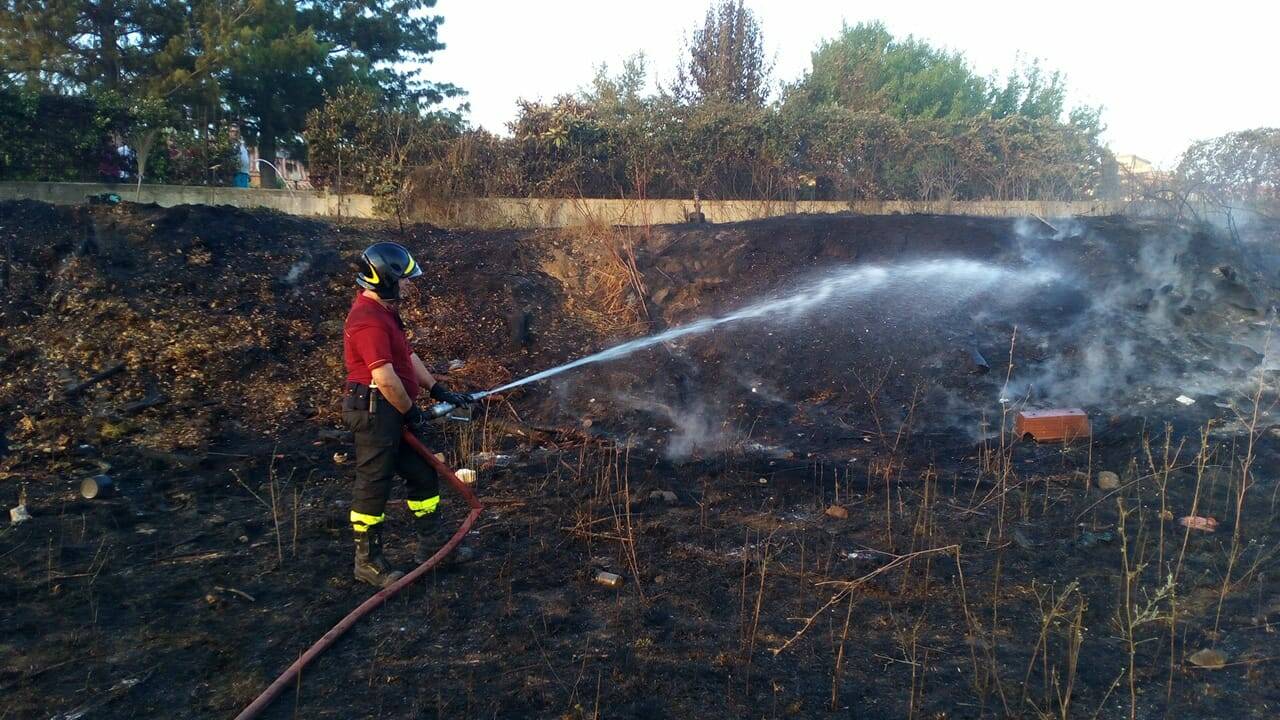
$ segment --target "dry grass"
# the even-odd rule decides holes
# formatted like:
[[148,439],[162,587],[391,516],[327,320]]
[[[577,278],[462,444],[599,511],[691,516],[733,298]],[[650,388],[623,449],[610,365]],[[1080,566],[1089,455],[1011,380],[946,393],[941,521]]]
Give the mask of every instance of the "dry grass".
[[641,228],[621,228],[595,223],[557,231],[556,239],[565,246],[573,262],[571,267],[548,268],[550,273],[572,290],[566,297],[566,310],[604,335],[628,334],[642,331],[649,319],[646,303],[647,288],[636,261],[635,233],[645,231]]

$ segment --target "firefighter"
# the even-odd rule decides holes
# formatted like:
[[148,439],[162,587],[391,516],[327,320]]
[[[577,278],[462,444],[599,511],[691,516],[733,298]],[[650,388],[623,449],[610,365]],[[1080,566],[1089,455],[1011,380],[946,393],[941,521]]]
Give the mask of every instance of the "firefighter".
[[[344,352],[347,377],[342,419],[355,438],[356,473],[350,517],[355,537],[354,578],[382,588],[404,575],[388,566],[382,555],[382,529],[393,476],[399,474],[406,484],[407,505],[413,516],[417,545],[415,555],[420,563],[431,555],[439,519],[439,480],[434,469],[401,440],[404,427],[419,435],[428,433],[432,422],[414,403],[419,391],[425,388],[433,399],[465,407],[473,401],[468,395],[451,391],[435,379],[409,345],[398,310],[401,281],[422,276],[422,270],[406,248],[394,242],[379,242],[368,247],[360,257],[356,281],[360,288],[344,325]],[[471,551],[459,547],[456,558],[466,561]]]

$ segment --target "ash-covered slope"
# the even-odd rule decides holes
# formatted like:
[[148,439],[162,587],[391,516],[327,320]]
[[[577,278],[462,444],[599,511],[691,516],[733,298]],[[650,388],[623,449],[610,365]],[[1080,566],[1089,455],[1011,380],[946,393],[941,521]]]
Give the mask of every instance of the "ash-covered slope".
[[[537,255],[514,234],[464,235],[421,226],[402,237],[378,223],[340,225],[264,212],[196,206],[167,209],[133,205],[69,209],[21,201],[0,205],[0,237],[6,245],[6,280],[1,300],[0,422],[12,451],[4,463],[12,478],[40,480],[51,462],[93,465],[98,453],[193,458],[208,450],[269,443],[282,436],[309,440],[323,429],[335,427],[342,378],[341,325],[354,293],[353,258],[371,242],[392,239],[410,244],[428,274],[403,312],[419,350],[429,363],[444,368],[457,359],[467,364],[454,382],[480,388],[510,377],[510,370],[533,369],[562,357],[562,337],[578,344],[595,340],[557,309],[561,302],[558,283],[540,272]],[[538,315],[540,343],[512,343],[509,317],[515,309]],[[73,395],[66,388],[118,365],[123,369]]]
[[[380,224],[343,225],[229,208],[127,206],[69,210],[30,202],[0,205],[0,238],[7,244],[0,413],[11,452],[4,465],[13,476],[35,480],[66,460],[67,451],[172,456],[291,436],[303,441],[336,428],[341,322],[352,295],[350,258],[374,240],[404,239],[428,268],[421,295],[406,304],[405,315],[420,350],[437,367],[463,360],[454,383],[478,390],[589,354],[626,339],[746,310],[749,317],[529,386],[510,396],[522,420],[590,428],[678,458],[763,446],[773,452],[842,455],[844,447],[896,432],[910,414],[915,429],[967,442],[1002,413],[1001,397],[1020,405],[1082,405],[1098,416],[1202,419],[1228,410],[1262,361],[1276,291],[1275,227],[1257,226],[1243,236],[1208,228],[1114,218],[1053,222],[926,216],[804,216],[719,226],[668,226],[633,235],[648,324],[609,324],[590,280],[602,260],[598,248],[552,233],[454,233],[418,226],[401,239]],[[118,363],[125,369],[71,397],[65,388]],[[1184,393],[1198,401],[1189,411],[1173,400]]]
[[[1041,221],[918,216],[873,217],[820,216],[691,229],[671,227],[654,233],[638,254],[652,315],[667,329],[711,317],[749,316],[611,362],[583,369],[531,390],[576,413],[585,410],[620,435],[638,433],[676,458],[765,445],[775,451],[840,454],[840,445],[896,431],[910,415],[916,428],[965,441],[981,436],[984,422],[998,426],[1003,397],[1010,407],[1083,406],[1097,417],[1174,417],[1197,423],[1210,416],[1232,416],[1228,405],[1256,382],[1277,297],[1275,278],[1258,257],[1275,257],[1276,228],[1258,226],[1243,237],[1209,227],[1117,218]],[[1198,401],[1190,411],[1174,400],[1182,394]]]

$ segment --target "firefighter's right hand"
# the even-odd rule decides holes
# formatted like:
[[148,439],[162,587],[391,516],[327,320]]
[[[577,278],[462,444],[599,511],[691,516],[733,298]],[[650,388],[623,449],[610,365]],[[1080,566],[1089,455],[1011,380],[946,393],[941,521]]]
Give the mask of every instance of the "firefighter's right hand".
[[405,425],[410,431],[416,435],[420,435],[426,433],[430,425],[430,418],[424,413],[414,404],[407,413],[403,414],[403,420]]

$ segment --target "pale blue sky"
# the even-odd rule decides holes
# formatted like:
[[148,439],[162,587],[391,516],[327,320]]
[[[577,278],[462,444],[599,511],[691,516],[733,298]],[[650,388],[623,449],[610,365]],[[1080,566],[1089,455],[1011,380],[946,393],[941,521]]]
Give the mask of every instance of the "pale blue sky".
[[[1237,129],[1280,125],[1280,94],[1277,89],[1280,3],[1219,0],[1212,2],[1077,0],[1072,2],[875,0],[832,2],[816,0],[747,0],[762,21],[767,50],[774,55],[776,79],[794,80],[808,68],[810,52],[821,38],[836,34],[842,21],[883,20],[895,35],[911,34],[964,53],[982,74],[1011,67],[1019,55],[1038,58],[1067,74],[1074,101],[1103,105],[1109,145],[1118,153],[1135,153],[1168,168],[1189,142]],[[672,76],[682,38],[702,19],[708,0],[655,0],[620,2],[581,0],[439,0],[437,11],[446,19],[440,34],[447,47],[426,70],[429,78],[453,82],[468,90],[472,122],[500,133],[514,116],[518,97],[548,99],[586,84],[601,61],[614,66],[637,50],[647,53],[651,69],[664,83]]]

